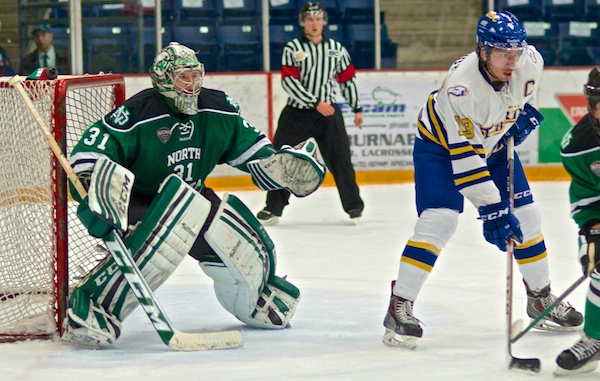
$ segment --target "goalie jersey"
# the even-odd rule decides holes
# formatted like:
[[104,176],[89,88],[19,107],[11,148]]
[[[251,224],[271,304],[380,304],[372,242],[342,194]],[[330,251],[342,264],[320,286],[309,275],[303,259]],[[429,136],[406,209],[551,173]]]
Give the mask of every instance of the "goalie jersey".
[[91,172],[96,161],[101,156],[105,156],[131,170],[137,176],[133,190],[149,196],[155,195],[161,182],[171,173],[175,173],[187,183],[199,191],[203,188],[205,180],[217,164],[225,163],[248,173],[246,163],[254,159],[271,156],[275,151],[269,139],[261,132],[240,116],[238,104],[222,91],[202,88],[198,99],[199,111],[196,115],[176,114],[165,102],[162,96],[153,89],[147,89],[133,96],[87,129],[71,153],[70,161],[76,173]]
[[494,152],[502,148],[502,138],[514,123],[525,103],[530,103],[533,107],[543,68],[543,58],[532,45],[528,47],[523,65],[513,71],[510,81],[499,88],[492,85],[480,64],[477,53],[473,52],[456,61],[450,68],[440,89],[432,93],[420,113],[418,123],[418,138],[441,146],[449,152],[455,184],[460,193],[471,201],[476,207],[500,202],[500,194],[491,177],[485,160]]

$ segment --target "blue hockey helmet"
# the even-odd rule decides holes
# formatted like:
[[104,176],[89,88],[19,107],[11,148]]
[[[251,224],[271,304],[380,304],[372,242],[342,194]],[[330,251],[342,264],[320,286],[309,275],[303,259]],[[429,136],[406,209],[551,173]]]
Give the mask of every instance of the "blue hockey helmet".
[[477,43],[479,48],[487,48],[485,47],[504,49],[525,49],[527,45],[526,40],[526,31],[516,16],[509,12],[489,12],[483,15],[479,20],[477,26]]

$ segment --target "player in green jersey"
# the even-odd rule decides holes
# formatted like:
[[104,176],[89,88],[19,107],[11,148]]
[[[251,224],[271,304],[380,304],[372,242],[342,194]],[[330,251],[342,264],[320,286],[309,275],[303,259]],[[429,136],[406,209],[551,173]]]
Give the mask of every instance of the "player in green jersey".
[[[275,275],[275,249],[265,230],[240,200],[227,194],[221,199],[204,183],[217,164],[227,164],[251,174],[255,183],[263,190],[287,189],[300,198],[315,191],[323,180],[325,169],[316,159],[316,144],[311,138],[296,148],[284,147],[277,152],[268,138],[240,115],[238,104],[224,92],[201,87],[205,69],[192,50],[177,43],[171,43],[156,56],[150,71],[153,88],[144,90],[130,98],[87,129],[71,153],[70,162],[89,192],[87,198],[79,199],[78,216],[91,235],[100,238],[115,228],[122,230],[126,243],[150,286],[155,289],[163,283],[187,254],[198,260],[201,267],[213,280],[217,298],[226,309],[247,325],[264,328],[285,328],[293,315],[300,296],[299,290],[289,282]],[[76,285],[69,299],[67,333],[84,341],[113,342],[120,336],[121,322],[138,304],[111,257],[107,257]],[[97,200],[115,203],[113,209],[97,208]]]
[[591,279],[587,296],[582,338],[570,348],[562,352],[556,359],[558,366],[554,372],[558,375],[564,375],[594,371],[600,360],[600,71],[595,67],[589,74],[588,80],[584,87],[584,93],[588,102],[587,107],[588,113],[563,137],[561,153],[563,164],[572,179],[569,191],[572,216],[579,228],[579,257],[584,273],[590,275]]

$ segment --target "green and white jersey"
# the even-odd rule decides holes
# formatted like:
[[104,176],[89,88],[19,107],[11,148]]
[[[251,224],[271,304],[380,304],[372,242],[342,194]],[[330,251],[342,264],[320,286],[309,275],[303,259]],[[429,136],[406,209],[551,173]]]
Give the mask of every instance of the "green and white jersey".
[[600,221],[600,130],[597,120],[588,114],[568,132],[563,136],[561,154],[564,167],[570,175],[572,179],[569,191],[571,210],[571,215],[580,228],[594,221]]
[[147,89],[133,96],[87,129],[71,153],[70,162],[76,173],[91,172],[96,161],[101,155],[107,157],[132,171],[136,175],[133,190],[150,196],[155,195],[161,182],[171,173],[175,173],[187,183],[199,191],[203,188],[205,180],[217,164],[225,163],[247,172],[246,163],[253,159],[271,156],[276,151],[265,135],[240,116],[238,104],[228,97],[224,92],[203,88],[199,97],[199,112],[193,116],[176,114],[164,98],[153,89]]

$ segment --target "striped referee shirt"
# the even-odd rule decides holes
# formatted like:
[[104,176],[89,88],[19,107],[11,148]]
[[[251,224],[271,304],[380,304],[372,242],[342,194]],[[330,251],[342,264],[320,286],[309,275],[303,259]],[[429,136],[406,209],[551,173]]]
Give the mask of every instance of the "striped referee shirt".
[[359,100],[357,87],[355,81],[355,69],[348,52],[341,43],[323,36],[323,40],[316,45],[304,36],[291,41],[285,46],[282,57],[282,86],[289,96],[287,104],[298,109],[314,109],[320,100],[330,104],[337,103],[336,96],[338,83],[342,94],[350,107],[356,112],[362,112],[362,107]]

